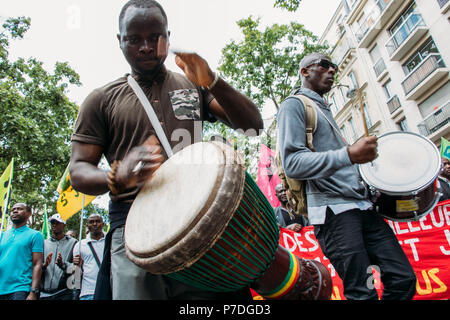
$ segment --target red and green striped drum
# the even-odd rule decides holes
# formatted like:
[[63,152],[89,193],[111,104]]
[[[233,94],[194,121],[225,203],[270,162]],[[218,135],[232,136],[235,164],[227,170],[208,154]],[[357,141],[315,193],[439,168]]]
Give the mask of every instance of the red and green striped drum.
[[133,203],[127,218],[125,229],[125,240],[127,257],[137,265],[154,274],[165,274],[180,281],[206,290],[222,292],[234,291],[244,287],[251,287],[264,297],[271,299],[329,299],[331,292],[331,279],[326,268],[316,267],[316,262],[308,262],[294,256],[279,245],[279,230],[273,209],[252,178],[245,170],[242,159],[232,147],[220,142],[201,142],[189,146],[175,154],[158,169],[151,180],[145,184]]

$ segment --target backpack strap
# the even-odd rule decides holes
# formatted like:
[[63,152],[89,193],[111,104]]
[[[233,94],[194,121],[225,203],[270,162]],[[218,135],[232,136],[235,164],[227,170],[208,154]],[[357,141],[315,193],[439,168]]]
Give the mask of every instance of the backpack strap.
[[317,128],[317,112],[315,108],[315,102],[309,98],[303,95],[299,94],[300,95],[292,95],[288,97],[295,98],[300,100],[304,106],[305,110],[305,114],[306,140],[306,145],[311,151],[316,152],[313,143],[313,135]]
[[[286,190],[288,200],[295,213],[307,217],[306,196],[304,182],[299,180],[292,179],[286,176],[282,167],[281,157],[278,142],[277,140],[276,156],[275,161],[277,168],[278,174],[282,183]],[[315,102],[308,98],[302,95],[292,95],[288,97],[292,97],[301,101],[305,109],[306,147],[315,153],[315,149],[313,145],[313,135],[317,128],[317,113],[315,107]]]

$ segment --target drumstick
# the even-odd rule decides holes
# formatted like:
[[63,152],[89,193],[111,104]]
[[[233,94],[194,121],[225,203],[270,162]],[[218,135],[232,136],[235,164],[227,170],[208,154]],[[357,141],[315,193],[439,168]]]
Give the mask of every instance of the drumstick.
[[142,161],[139,161],[135,167],[134,167],[132,171],[133,173],[137,173],[142,169],[144,165]]
[[358,101],[359,101],[362,118],[365,135],[367,138],[369,135],[369,131],[367,125],[365,114],[364,106],[363,104],[361,92],[361,89],[357,89],[356,92],[357,90]]

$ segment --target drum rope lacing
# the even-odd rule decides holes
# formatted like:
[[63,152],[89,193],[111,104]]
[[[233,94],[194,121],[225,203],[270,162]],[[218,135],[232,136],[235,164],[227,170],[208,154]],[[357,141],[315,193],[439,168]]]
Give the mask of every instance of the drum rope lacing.
[[[274,258],[278,245],[279,231],[273,209],[250,175],[246,171],[244,194],[240,205],[222,236],[207,253],[192,266],[181,271],[167,275],[181,281],[186,281],[194,286],[212,291],[232,291],[250,285],[264,274]],[[234,249],[236,254],[230,254],[226,247]],[[258,210],[260,214],[255,214],[254,210]],[[251,209],[250,203],[256,208]],[[242,240],[246,245],[241,245]],[[226,272],[222,269],[226,268]]]

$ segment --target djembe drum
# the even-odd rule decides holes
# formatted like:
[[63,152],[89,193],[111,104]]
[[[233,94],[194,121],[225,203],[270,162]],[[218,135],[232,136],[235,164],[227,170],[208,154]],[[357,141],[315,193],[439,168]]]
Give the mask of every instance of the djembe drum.
[[245,169],[241,158],[233,148],[221,142],[201,142],[192,145],[175,154],[158,169],[151,180],[145,184],[134,201],[128,215],[125,230],[125,243],[128,258],[142,268],[154,274],[164,274],[192,286],[211,291],[221,292],[234,291],[244,287],[251,287],[262,296],[269,299],[329,299],[331,295],[332,283],[331,277],[327,269],[317,261],[300,259],[279,245],[279,230],[273,209],[270,204]]

